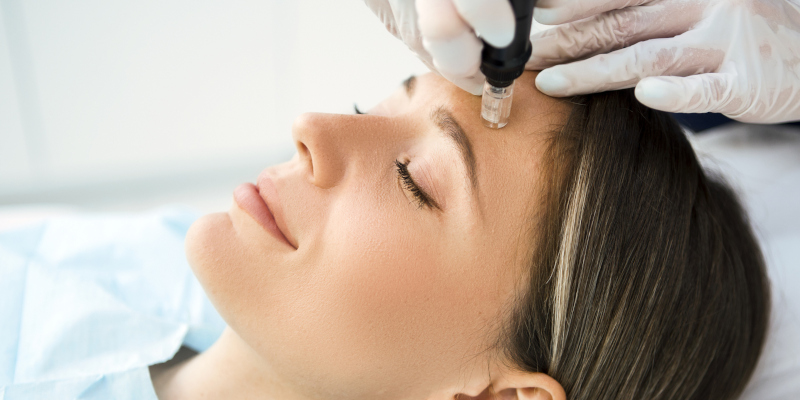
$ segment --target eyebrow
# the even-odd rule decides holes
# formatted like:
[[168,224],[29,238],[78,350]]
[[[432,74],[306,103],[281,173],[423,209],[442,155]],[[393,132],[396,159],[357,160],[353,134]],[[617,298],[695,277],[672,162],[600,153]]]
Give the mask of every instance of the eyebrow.
[[431,113],[431,119],[440,129],[450,139],[455,143],[461,154],[462,158],[467,170],[469,179],[474,193],[477,193],[478,183],[477,184],[476,165],[475,158],[469,138],[447,108],[440,106]]
[[[443,106],[440,106],[431,113],[431,119],[448,138],[452,140],[461,153],[462,160],[466,168],[473,192],[477,194],[478,188],[475,157],[470,140],[449,110]],[[412,75],[402,82],[408,97],[412,98],[416,84],[416,76]]]

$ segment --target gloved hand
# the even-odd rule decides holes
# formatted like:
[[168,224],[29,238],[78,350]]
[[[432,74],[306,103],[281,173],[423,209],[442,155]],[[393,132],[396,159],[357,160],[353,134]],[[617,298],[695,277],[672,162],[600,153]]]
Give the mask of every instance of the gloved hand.
[[366,5],[375,13],[393,35],[404,42],[427,66],[463,89],[475,95],[481,94],[485,77],[479,70],[481,59],[482,44],[476,33],[480,33],[482,39],[497,47],[506,47],[513,39],[515,20],[514,15],[508,0],[416,0],[416,5],[414,0],[365,0]]
[[636,86],[635,94],[642,103],[652,108],[683,113],[717,112],[742,122],[775,123],[800,119],[800,0],[539,0],[533,17],[544,24],[566,24],[532,35],[533,54],[526,69],[546,69],[537,76],[536,85],[542,92],[555,96],[567,96]]

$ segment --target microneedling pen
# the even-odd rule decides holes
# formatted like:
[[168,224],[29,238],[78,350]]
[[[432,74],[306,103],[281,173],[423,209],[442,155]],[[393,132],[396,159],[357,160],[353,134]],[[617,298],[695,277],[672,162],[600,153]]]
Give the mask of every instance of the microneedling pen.
[[480,70],[485,75],[486,79],[482,95],[481,117],[485,126],[497,129],[504,127],[508,122],[511,108],[514,82],[523,72],[532,50],[529,36],[532,22],[533,10],[537,0],[510,0],[516,21],[513,41],[507,46],[503,48],[496,48],[483,41],[482,59]]

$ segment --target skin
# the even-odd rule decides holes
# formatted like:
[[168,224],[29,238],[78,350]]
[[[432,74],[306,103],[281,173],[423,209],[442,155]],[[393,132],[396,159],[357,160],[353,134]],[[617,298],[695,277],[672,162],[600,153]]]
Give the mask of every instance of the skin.
[[[262,171],[274,182],[281,205],[272,211],[292,246],[275,238],[236,203],[228,212],[208,215],[195,222],[187,237],[187,254],[193,270],[229,327],[213,347],[188,361],[152,375],[159,398],[413,399],[487,396],[492,391],[514,398],[563,398],[561,386],[547,375],[517,372],[507,366],[493,347],[505,313],[523,288],[541,196],[542,157],[549,136],[547,132],[562,123],[568,106],[535,90],[535,73],[527,72],[517,81],[510,123],[500,131],[484,128],[479,117],[480,100],[432,73],[417,78],[410,96],[402,87],[365,115],[304,114],[297,119],[292,131],[299,154],[289,162]],[[476,163],[477,191],[471,188],[468,170],[457,147],[431,119],[432,111],[445,107],[467,134]],[[440,207],[420,206],[398,177],[395,161],[408,162],[409,175]]]

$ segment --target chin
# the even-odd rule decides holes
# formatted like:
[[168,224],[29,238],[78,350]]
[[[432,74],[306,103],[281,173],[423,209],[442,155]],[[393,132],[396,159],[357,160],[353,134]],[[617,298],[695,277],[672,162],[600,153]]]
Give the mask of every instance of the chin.
[[209,295],[214,291],[214,283],[223,273],[224,265],[229,264],[228,256],[234,246],[235,233],[228,213],[214,213],[205,215],[193,223],[187,233],[185,241],[185,250],[188,262],[198,280]]

